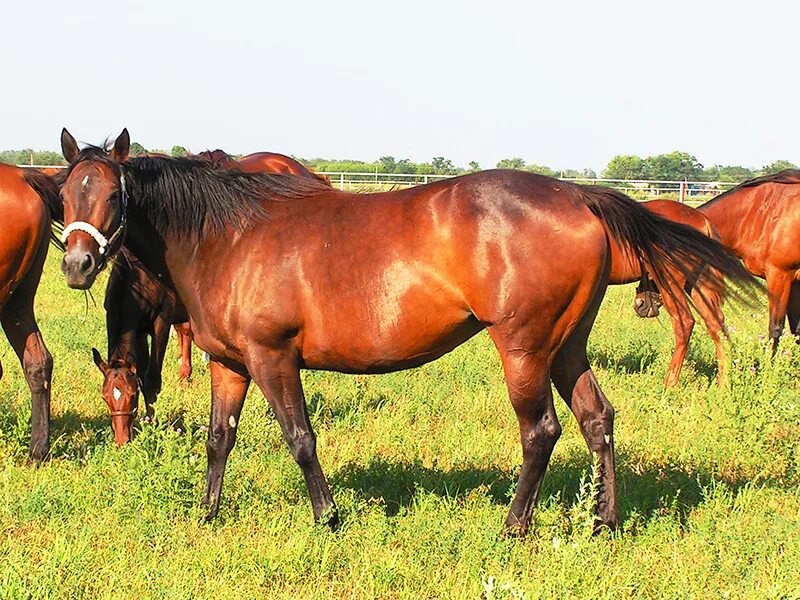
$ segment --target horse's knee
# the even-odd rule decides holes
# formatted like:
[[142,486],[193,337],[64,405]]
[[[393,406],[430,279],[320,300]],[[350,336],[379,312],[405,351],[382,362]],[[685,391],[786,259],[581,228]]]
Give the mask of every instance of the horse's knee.
[[581,421],[581,427],[583,431],[584,437],[590,449],[595,452],[599,451],[611,443],[615,415],[615,411],[611,404],[605,401],[600,411],[589,415]]
[[223,424],[212,424],[209,430],[206,446],[208,456],[211,457],[222,455],[227,455],[230,451],[235,441],[235,436],[233,428]]
[[287,438],[287,443],[296,462],[302,467],[311,464],[314,460],[316,456],[316,439],[313,433],[308,431],[299,432]]
[[52,356],[43,346],[40,351],[25,356],[24,365],[24,372],[26,380],[32,393],[43,393],[48,389],[52,374],[53,362]]
[[543,449],[552,450],[562,433],[562,428],[555,414],[556,413],[545,413],[538,422],[523,433],[522,440],[523,454],[529,453]]

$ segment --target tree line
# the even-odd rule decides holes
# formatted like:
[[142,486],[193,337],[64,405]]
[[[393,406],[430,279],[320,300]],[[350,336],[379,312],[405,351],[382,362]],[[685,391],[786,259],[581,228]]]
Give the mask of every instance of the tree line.
[[[612,158],[601,173],[601,178],[612,179],[678,180],[703,181],[739,182],[758,176],[775,173],[785,169],[797,169],[796,165],[787,160],[778,160],[759,168],[736,165],[718,165],[704,166],[692,154],[678,151],[643,158],[635,155],[618,155]],[[455,175],[482,170],[478,162],[472,161],[465,167],[456,166],[450,159],[443,157],[433,157],[430,161],[417,163],[406,158],[398,159],[388,155],[371,162],[351,159],[328,159],[324,158],[298,159],[316,171],[335,172],[428,175]],[[499,160],[495,167],[524,170],[553,177],[595,179],[599,176],[591,168],[575,169],[556,169],[546,166],[527,163],[523,158],[513,157]],[[59,152],[23,149],[0,151],[0,162],[27,165],[65,165],[64,159]],[[131,143],[131,154],[136,155],[151,153],[180,157],[190,154],[184,146],[175,145],[170,150],[148,149],[136,142]],[[242,155],[232,154],[235,158]]]

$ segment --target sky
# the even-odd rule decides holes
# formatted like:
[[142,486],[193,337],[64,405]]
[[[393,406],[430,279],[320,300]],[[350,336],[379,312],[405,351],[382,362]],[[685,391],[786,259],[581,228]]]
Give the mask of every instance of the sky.
[[238,1],[66,1],[6,2],[0,23],[0,149],[58,149],[60,129],[65,125],[78,140],[97,143],[127,127],[133,139],[150,149],[182,145],[195,152],[218,147],[233,153],[272,151],[302,157],[352,158],[372,161],[385,154],[420,162],[442,155],[461,167],[474,160],[487,169],[508,156],[559,169],[588,167],[600,171],[615,154],[650,155],[679,150],[694,154],[701,163],[759,167],[780,158],[798,163],[800,72],[798,67],[800,3],[784,1],[576,1],[540,2],[400,0],[394,2]]

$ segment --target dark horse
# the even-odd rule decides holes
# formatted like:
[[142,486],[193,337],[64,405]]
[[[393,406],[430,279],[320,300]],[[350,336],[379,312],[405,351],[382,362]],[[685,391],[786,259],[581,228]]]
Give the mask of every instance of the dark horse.
[[[162,386],[162,370],[170,325],[174,325],[181,346],[181,363],[179,379],[188,379],[192,372],[191,344],[192,332],[185,309],[175,293],[157,277],[152,275],[141,262],[123,248],[108,280],[105,301],[108,341],[108,361],[103,360],[99,352],[93,348],[94,361],[104,376],[102,395],[109,408],[116,444],[121,445],[131,441],[133,424],[138,411],[138,399],[140,391],[145,400],[146,414],[150,420],[154,417],[154,405]],[[257,159],[242,164],[220,150],[197,155],[221,168],[232,168],[249,172],[271,171],[289,173],[316,179],[316,175],[291,158],[278,154],[265,152],[251,155]]]
[[[702,278],[698,272],[689,281],[677,270],[670,267],[671,277],[661,284],[670,288],[666,294],[660,293],[641,262],[612,240],[612,252],[610,284],[625,284],[641,280],[634,305],[637,314],[645,318],[657,316],[662,302],[671,320],[675,343],[672,357],[665,380],[665,387],[677,385],[695,321],[685,291],[703,320],[715,346],[718,368],[717,381],[725,382],[726,350],[721,337],[726,334],[721,307],[724,297],[721,291],[723,287],[720,273],[711,269],[704,272]],[[666,219],[689,226],[706,235],[718,240],[718,235],[709,220],[700,212],[683,204],[667,200],[656,200],[642,203],[645,208]]]
[[[299,369],[321,369],[352,373],[384,373],[417,366],[440,357],[485,328],[501,356],[511,403],[518,417],[524,462],[506,524],[508,532],[526,533],[549,458],[560,432],[550,387],[551,379],[574,413],[597,465],[597,525],[618,526],[613,443],[614,410],[600,389],[586,357],[586,343],[609,280],[611,237],[640,256],[659,282],[670,277],[665,265],[675,265],[687,278],[706,263],[745,285],[755,283],[739,262],[715,241],[692,229],[659,218],[620,193],[600,188],[586,188],[521,171],[486,171],[409,189],[366,196],[337,191],[309,178],[215,169],[205,161],[149,157],[128,159],[129,135],[124,129],[109,153],[93,146],[80,150],[67,130],[62,131],[62,150],[71,167],[62,189],[68,238],[62,266],[69,287],[87,289],[114,248],[110,242],[121,228],[127,231],[126,246],[155,274],[177,291],[188,311],[197,344],[211,355],[212,408],[207,446],[208,466],[204,501],[211,519],[218,511],[225,465],[236,438],[244,398],[252,378],[270,402],[288,445],[306,480],[315,518],[334,526],[339,516],[321,468],[301,384]],[[127,182],[131,202],[121,202],[121,177]]]
[[791,332],[796,335],[800,334],[800,170],[785,170],[776,174],[760,177],[747,181],[704,204],[699,209],[713,224],[719,233],[721,242],[741,259],[750,273],[766,280],[769,306],[769,335],[773,342],[773,353],[776,348],[787,317]]
[[109,408],[116,444],[121,445],[130,441],[134,422],[138,409],[138,395],[141,390],[146,406],[146,415],[151,420],[154,416],[154,404],[161,389],[163,363],[171,325],[175,325],[181,341],[181,379],[191,376],[191,333],[186,326],[188,319],[185,310],[173,290],[151,275],[138,259],[123,248],[118,254],[107,285],[105,301],[109,359],[105,362],[96,349],[92,348],[94,361],[104,376],[102,395]]
[[60,218],[60,203],[58,186],[50,177],[36,171],[0,164],[0,321],[8,339],[22,365],[25,377],[31,392],[31,437],[29,455],[31,460],[44,460],[49,453],[49,424],[52,366],[52,358],[45,345],[34,315],[34,301],[51,237],[51,219]]

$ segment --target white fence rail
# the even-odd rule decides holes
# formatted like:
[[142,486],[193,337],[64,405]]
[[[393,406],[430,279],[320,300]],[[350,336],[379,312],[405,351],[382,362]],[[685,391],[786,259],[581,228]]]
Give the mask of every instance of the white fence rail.
[[[706,199],[717,195],[735,186],[735,183],[725,182],[671,181],[649,180],[632,180],[589,178],[559,178],[565,181],[588,185],[602,185],[614,188],[642,199],[652,199],[662,197],[674,198],[682,202],[691,202],[696,199]],[[418,174],[335,172],[327,172],[321,171],[320,174],[328,176],[334,186],[342,190],[355,190],[377,186],[387,189],[405,188],[450,178],[454,175]],[[39,165],[38,168],[64,168],[56,165],[48,167]],[[27,168],[36,168],[29,165],[18,165]]]

